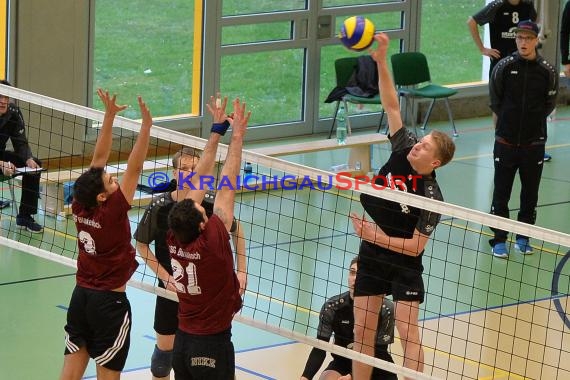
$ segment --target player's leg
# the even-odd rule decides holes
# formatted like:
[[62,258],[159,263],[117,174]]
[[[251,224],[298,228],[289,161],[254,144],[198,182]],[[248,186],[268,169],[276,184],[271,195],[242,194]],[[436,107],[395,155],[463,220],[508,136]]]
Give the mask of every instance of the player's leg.
[[86,348],[89,337],[90,326],[86,317],[86,311],[87,297],[85,289],[77,286],[73,290],[66,318],[65,333],[65,354],[63,368],[60,377],[61,380],[78,380],[82,378],[89,360],[89,355]]
[[319,378],[319,380],[337,380],[345,375],[350,375],[352,367],[352,363],[351,359],[339,357],[332,360],[322,373]]
[[166,380],[170,379],[170,375],[172,368],[172,360],[175,334],[177,329],[178,323],[177,313],[178,309],[178,303],[163,297],[157,297],[156,302],[155,310],[154,329],[156,333],[157,341],[151,360],[151,372],[153,376],[153,380]]
[[97,365],[98,378],[107,379],[118,379],[127,359],[130,343],[130,334],[132,323],[131,307],[125,292],[90,290],[90,301],[86,310],[88,319],[92,329],[93,335],[87,347],[89,354],[95,361]]
[[78,380],[82,379],[87,366],[89,360],[89,356],[87,351],[85,347],[81,347],[78,351],[65,355],[63,368],[60,377],[61,380]]
[[[383,296],[390,291],[390,281],[391,264],[382,253],[379,247],[364,241],[360,245],[357,275],[356,276],[354,294],[354,344],[353,348],[356,352],[360,352],[370,356],[374,356],[379,314],[383,303]],[[372,367],[355,360],[352,363],[352,374],[355,379],[369,379],[372,372]]]
[[[395,373],[378,368],[375,367],[372,374],[371,380],[399,380]],[[394,363],[393,359],[388,349],[388,345],[377,345],[376,348],[375,357],[388,362]]]
[[408,259],[401,263],[394,277],[394,283],[392,284],[395,307],[395,322],[397,331],[398,331],[404,355],[403,365],[408,368],[421,372],[423,372],[424,362],[424,354],[421,342],[419,326],[419,305],[424,301],[425,293],[425,289],[422,276],[423,268],[421,261],[421,256],[414,259]]
[[170,379],[170,374],[172,370],[172,360],[174,341],[175,335],[163,335],[156,333],[157,342],[151,358],[151,371],[153,380],[166,380]]
[[395,313],[396,327],[398,331],[404,354],[404,358],[403,365],[408,368],[421,372],[423,372],[424,362],[424,353],[421,343],[419,327],[419,301],[396,301]]
[[121,371],[112,370],[98,365],[96,366],[97,380],[119,380],[121,377]]
[[338,380],[342,375],[336,371],[326,370],[328,371],[323,371],[320,377],[319,376],[319,380]]

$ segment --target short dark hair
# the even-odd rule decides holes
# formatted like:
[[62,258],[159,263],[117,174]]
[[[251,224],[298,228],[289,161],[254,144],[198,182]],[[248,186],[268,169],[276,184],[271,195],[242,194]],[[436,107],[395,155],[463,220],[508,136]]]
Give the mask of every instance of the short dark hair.
[[176,152],[172,158],[172,165],[174,169],[178,169],[180,161],[183,155],[184,156],[196,157],[200,157],[196,149],[195,148],[187,147],[183,147],[183,148]]
[[73,193],[74,199],[86,209],[91,209],[98,206],[97,195],[105,191],[103,180],[103,175],[105,172],[104,168],[98,168],[92,167],[81,175],[75,182],[73,189]]
[[349,267],[355,264],[358,264],[358,256],[355,256],[351,261]]
[[173,206],[168,216],[168,226],[172,231],[179,243],[184,244],[190,243],[197,239],[201,232],[200,227],[200,223],[204,222],[203,214],[196,208],[195,203],[192,199],[184,199]]

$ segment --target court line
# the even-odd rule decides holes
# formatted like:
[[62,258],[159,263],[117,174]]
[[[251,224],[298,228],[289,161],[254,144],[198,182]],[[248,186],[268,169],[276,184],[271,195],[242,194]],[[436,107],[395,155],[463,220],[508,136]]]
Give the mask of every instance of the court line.
[[28,279],[15,281],[0,283],[0,286],[9,285],[38,281],[50,279],[62,278],[64,277],[75,276],[75,272],[73,273],[65,274],[49,276]]
[[[480,231],[455,222],[449,222],[454,219],[450,217],[451,218],[444,218],[440,223],[456,228],[471,232],[482,236],[491,237],[495,235],[490,232],[487,232],[482,230]],[[540,247],[534,246],[532,247],[541,251],[559,256],[564,254],[546,247]],[[478,250],[475,252],[485,254],[489,252],[483,250]],[[507,240],[511,243],[515,242],[512,237]],[[441,240],[442,242],[446,241]]]
[[235,368],[235,369],[261,378],[269,380],[277,380],[277,379],[260,373],[244,368],[236,365]]
[[[553,296],[559,294],[558,289],[559,281],[562,270],[566,263],[570,257],[570,251],[568,251],[558,264],[555,269],[553,276],[551,288],[551,293]],[[559,316],[567,327],[570,328],[570,321],[567,316],[563,306],[558,298],[555,300],[553,300],[555,307],[558,312]]]

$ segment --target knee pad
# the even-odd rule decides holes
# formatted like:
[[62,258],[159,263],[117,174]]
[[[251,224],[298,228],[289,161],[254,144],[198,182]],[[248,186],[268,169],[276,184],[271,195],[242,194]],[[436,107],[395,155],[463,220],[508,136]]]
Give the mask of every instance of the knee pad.
[[163,377],[169,376],[172,369],[172,363],[173,351],[162,351],[155,345],[154,351],[152,355],[151,362],[151,372],[154,377],[162,378]]

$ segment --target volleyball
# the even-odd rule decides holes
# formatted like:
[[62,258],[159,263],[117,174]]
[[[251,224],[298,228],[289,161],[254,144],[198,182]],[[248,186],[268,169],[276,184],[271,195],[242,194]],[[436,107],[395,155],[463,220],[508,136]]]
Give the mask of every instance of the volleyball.
[[340,30],[339,37],[344,46],[351,50],[360,51],[367,49],[372,43],[374,39],[375,27],[373,23],[367,18],[360,16],[353,16],[346,19],[343,23]]

